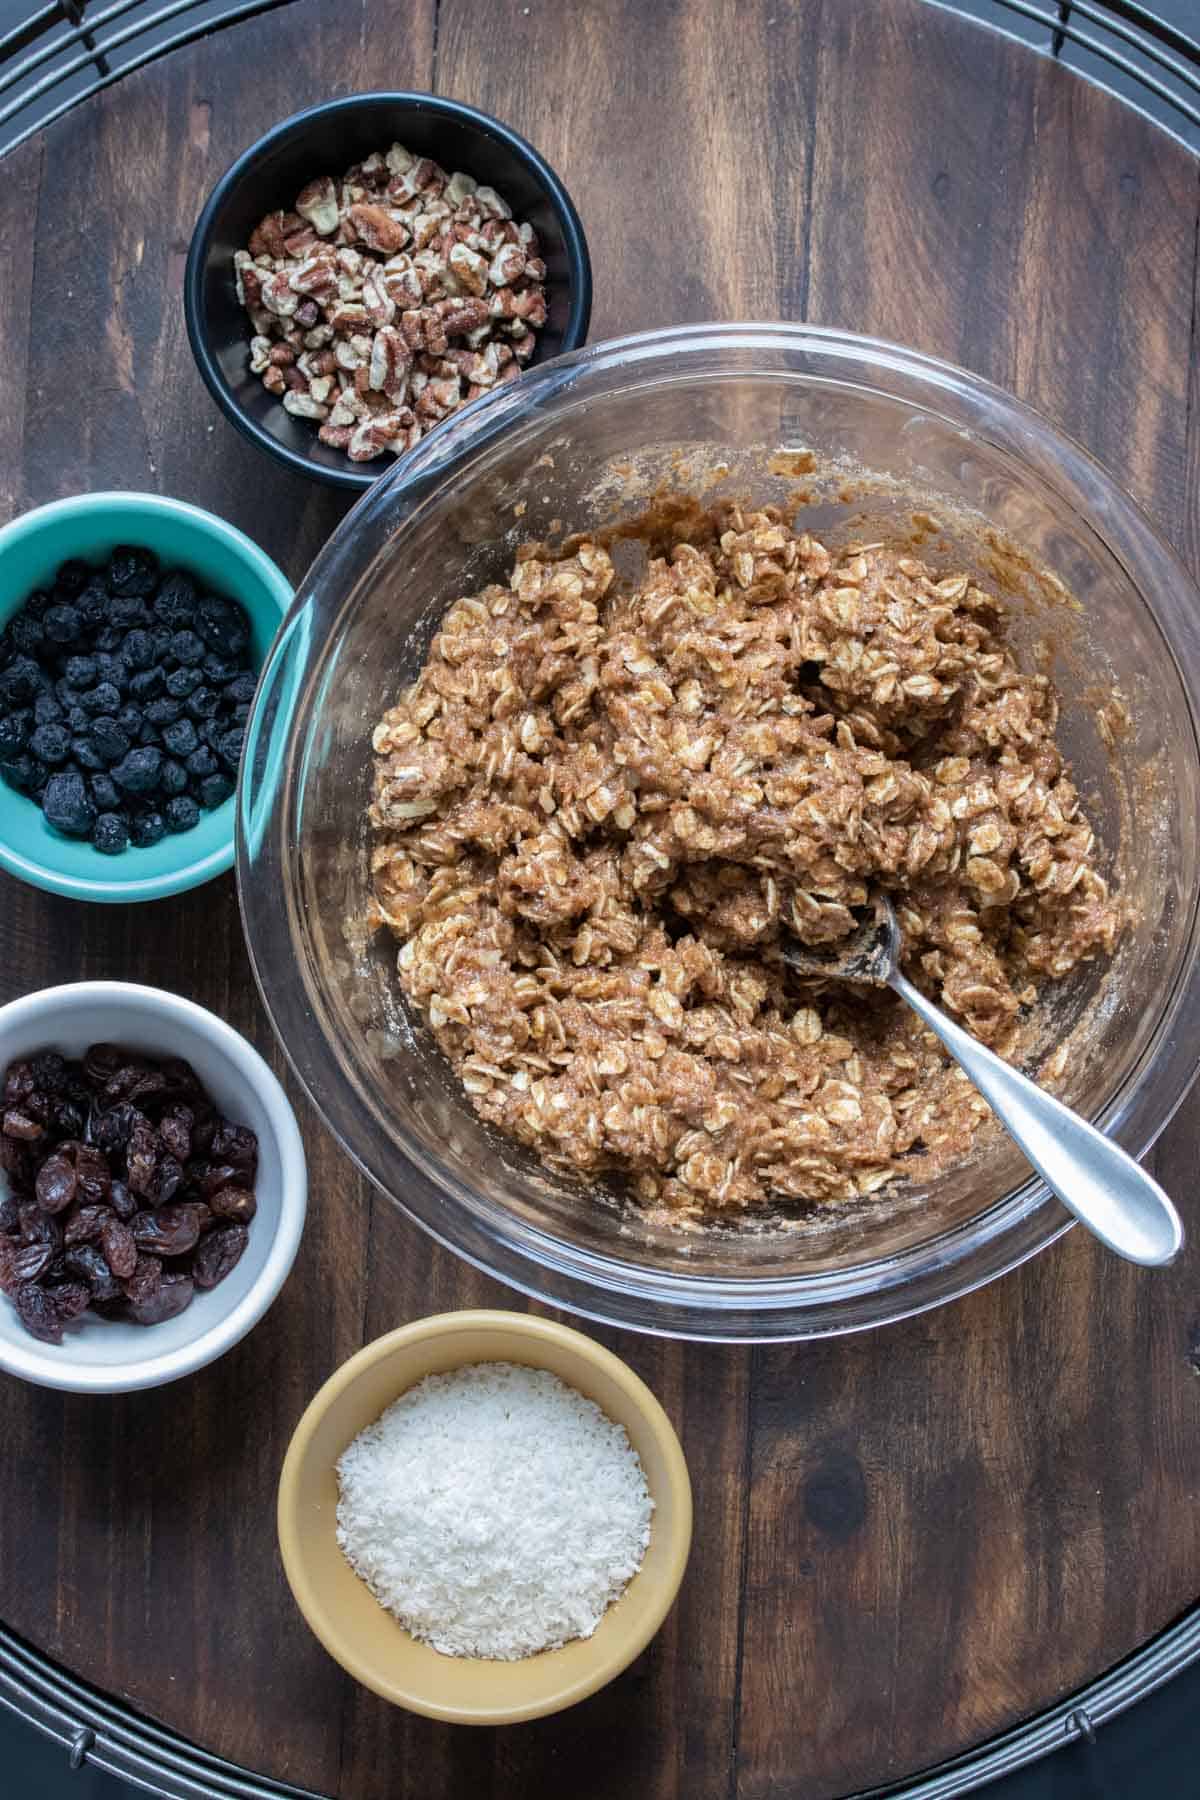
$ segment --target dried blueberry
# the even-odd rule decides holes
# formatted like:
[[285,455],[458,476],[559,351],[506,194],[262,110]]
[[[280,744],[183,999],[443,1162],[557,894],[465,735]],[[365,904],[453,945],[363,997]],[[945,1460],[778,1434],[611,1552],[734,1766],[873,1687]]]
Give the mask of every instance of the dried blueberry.
[[0,758],[10,758],[25,748],[29,740],[33,715],[28,709],[19,709],[0,719]]
[[7,785],[20,792],[27,793],[32,792],[33,782],[33,767],[32,760],[25,752],[20,752],[16,755],[0,758],[0,776]]
[[33,709],[33,718],[36,725],[61,722],[64,717],[64,709],[54,695],[49,693],[42,693],[35,698]]
[[241,671],[241,660],[237,658],[227,658],[210,651],[205,657],[202,667],[205,678],[213,685],[223,687],[232,681]]
[[67,657],[64,666],[64,679],[68,688],[83,690],[93,687],[98,679],[96,660],[92,655],[74,655]]
[[163,745],[174,757],[185,757],[189,755],[197,748],[199,741],[195,727],[191,720],[185,718],[164,727],[162,737]]
[[193,692],[186,701],[186,708],[191,717],[196,720],[211,719],[216,713],[220,705],[220,696],[217,690],[203,684]]
[[66,560],[58,569],[55,576],[55,586],[68,598],[75,598],[82,590],[90,578],[91,571],[88,565],[79,558]]
[[120,651],[129,631],[139,627],[149,627],[152,618],[144,601],[134,596],[110,597],[107,616],[109,626],[117,632],[117,641],[108,647]]
[[90,775],[89,784],[92,799],[100,812],[113,812],[119,810],[122,804],[120,793],[108,772],[101,772]]
[[109,601],[108,595],[102,579],[98,576],[93,576],[87,583],[75,601],[85,630],[93,633],[105,623],[107,616]]
[[199,669],[179,668],[168,673],[165,682],[165,691],[168,696],[177,700],[183,700],[201,684],[203,677]]
[[60,602],[48,607],[42,622],[46,638],[52,643],[66,645],[78,640],[84,623],[78,609],[73,603]]
[[160,624],[152,624],[149,631],[153,655],[151,660],[155,664],[165,664],[169,660],[172,631],[168,626]]
[[131,749],[129,735],[123,731],[115,717],[101,716],[93,721],[90,738],[98,755],[106,765],[112,765],[121,761]]
[[46,765],[30,754],[29,758],[30,768],[28,791],[32,797],[40,802],[47,786],[51,772]]
[[233,792],[235,784],[231,776],[223,772],[219,772],[201,778],[195,790],[199,802],[205,809],[212,810],[223,803]]
[[249,643],[249,630],[245,614],[236,603],[212,594],[203,594],[197,603],[195,614],[195,628],[208,646],[220,654],[237,657]]
[[65,724],[71,732],[76,734],[89,731],[91,724],[91,717],[83,707],[78,705],[69,705],[66,711]]
[[189,774],[194,777],[205,777],[218,773],[219,761],[213,749],[207,744],[203,744],[188,757],[185,765]]
[[181,701],[163,697],[152,701],[144,708],[144,717],[147,722],[160,728],[173,723],[182,716],[184,707]]
[[90,772],[102,770],[106,765],[105,759],[92,739],[89,725],[88,733],[75,735],[71,740],[71,757],[81,768]]
[[48,684],[37,662],[27,656],[17,655],[0,676],[0,704],[7,710],[29,704],[38,692],[43,691]]
[[162,693],[164,685],[164,674],[162,668],[157,666],[141,670],[130,678],[128,685],[131,698],[139,704],[154,700]]
[[149,552],[133,546],[119,545],[113,552],[106,573],[108,589],[113,596],[146,598],[153,593],[158,580],[158,560]]
[[161,841],[165,834],[166,829],[162,814],[155,809],[137,814],[132,818],[130,829],[130,839],[135,847],[149,847]]
[[81,695],[79,703],[87,713],[94,717],[101,715],[114,715],[118,713],[122,703],[121,696],[115,685],[109,682],[101,682]]
[[194,631],[186,629],[175,633],[171,639],[170,652],[178,665],[185,667],[194,667],[201,663],[205,654],[204,642]]
[[244,728],[240,725],[236,725],[224,733],[216,746],[218,755],[230,770],[235,773],[238,769],[244,742]]
[[113,778],[121,789],[134,793],[150,793],[157,787],[162,763],[161,752],[151,746],[130,750],[112,770]]
[[227,686],[225,692],[225,700],[234,705],[250,704],[253,700],[257,684],[257,677],[251,672],[241,672]]
[[167,757],[162,763],[160,777],[160,789],[165,796],[173,797],[184,793],[188,785],[188,776],[181,763]]
[[15,653],[31,656],[36,656],[44,644],[44,630],[40,620],[27,611],[22,611],[11,620],[7,629],[9,640]]
[[81,775],[77,773],[58,773],[51,776],[45,787],[42,805],[47,822],[66,835],[83,837],[89,834],[95,814],[95,810]]
[[154,661],[153,646],[150,632],[144,628],[135,628],[127,636],[121,652],[122,658],[133,672],[147,670]]
[[92,659],[95,665],[97,681],[110,683],[123,693],[128,688],[130,680],[130,670],[120,655],[100,651]]
[[232,711],[231,718],[234,725],[244,728],[249,718],[252,709],[250,705],[238,705]]
[[190,796],[180,795],[169,800],[163,810],[163,814],[167,830],[174,833],[180,833],[194,828],[200,818],[200,808]]
[[153,603],[153,611],[157,619],[174,630],[190,625],[196,606],[196,589],[192,579],[182,572],[176,571],[168,575],[163,582]]
[[132,703],[126,703],[116,715],[118,725],[131,739],[135,738],[140,731],[143,721],[142,708]]
[[92,828],[92,842],[96,849],[105,855],[117,855],[124,851],[129,843],[129,829],[123,816],[113,811],[99,814]]
[[144,722],[137,736],[136,741],[139,746],[146,747],[161,747],[161,727],[147,722]]
[[71,738],[69,733],[61,724],[45,724],[35,729],[27,742],[30,753],[50,766],[56,766],[66,762],[71,752]]
[[111,653],[117,651],[123,641],[124,635],[123,631],[115,625],[107,624],[96,632],[94,645],[95,649],[100,652]]

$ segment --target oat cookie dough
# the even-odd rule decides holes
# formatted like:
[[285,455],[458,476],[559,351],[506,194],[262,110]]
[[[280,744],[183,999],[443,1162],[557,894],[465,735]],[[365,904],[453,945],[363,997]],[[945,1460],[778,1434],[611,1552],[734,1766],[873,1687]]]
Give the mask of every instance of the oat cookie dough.
[[716,509],[632,588],[617,581],[606,549],[584,541],[558,561],[527,545],[508,583],[459,600],[448,611],[418,680],[374,730],[373,866],[379,918],[399,939],[398,975],[482,1117],[559,1169],[620,1175],[644,1203],[698,1219],[790,1204],[831,1204],[883,1188],[915,1154],[927,1170],[963,1155],[987,1106],[892,995],[798,980],[777,954],[790,932],[816,946],[848,934],[875,881],[892,893],[905,935],[907,971],[989,1045],[1013,1054],[1023,1015],[1082,959],[1111,954],[1125,917],[1099,871],[1095,838],[1055,742],[1057,699],[1048,677],[1021,671],[1005,640],[1003,603],[958,572],[937,571],[885,542],[831,551],[775,512]]

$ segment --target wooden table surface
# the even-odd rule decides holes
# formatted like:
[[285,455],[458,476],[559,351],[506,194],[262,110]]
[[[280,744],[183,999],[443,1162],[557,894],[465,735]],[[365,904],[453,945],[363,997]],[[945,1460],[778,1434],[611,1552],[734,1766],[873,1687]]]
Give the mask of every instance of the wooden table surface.
[[[296,1271],[266,1322],[214,1369],[165,1390],[113,1400],[64,1397],[0,1378],[0,1617],[74,1672],[238,1763],[349,1800],[570,1793],[592,1800],[824,1799],[901,1777],[1003,1729],[1098,1674],[1176,1616],[1200,1591],[1200,1222],[1193,1203],[1197,1105],[1191,1103],[1161,1140],[1157,1169],[1191,1214],[1194,1247],[1164,1275],[1117,1265],[1078,1231],[1029,1266],[960,1303],[881,1333],[789,1349],[682,1346],[600,1331],[654,1385],[681,1431],[695,1480],[698,1531],[681,1600],[653,1648],[610,1689],[561,1718],[506,1731],[459,1732],[392,1711],[343,1676],[305,1629],[283,1581],[274,1539],[273,1490],[290,1429],[318,1384],[366,1338],[440,1307],[523,1302],[440,1251],[369,1191],[305,1106],[312,1208]],[[283,474],[233,433],[200,386],[184,335],[180,285],[190,229],[208,189],[237,153],[276,119],[329,95],[382,86],[432,88],[490,109],[532,139],[563,175],[586,221],[596,273],[593,337],[708,317],[811,320],[896,338],[966,365],[1015,391],[1090,446],[1197,564],[1196,275],[1198,163],[1123,105],[1013,41],[915,0],[597,0],[579,7],[501,0],[304,0],[205,40],[119,83],[4,161],[0,279],[0,503],[6,516],[61,494],[108,487],[155,488],[208,505],[246,529],[297,578],[345,508],[337,497]],[[113,976],[160,983],[214,1007],[282,1065],[250,981],[230,877],[176,901],[122,910],[74,905],[4,879],[0,896],[0,999],[66,978]]]

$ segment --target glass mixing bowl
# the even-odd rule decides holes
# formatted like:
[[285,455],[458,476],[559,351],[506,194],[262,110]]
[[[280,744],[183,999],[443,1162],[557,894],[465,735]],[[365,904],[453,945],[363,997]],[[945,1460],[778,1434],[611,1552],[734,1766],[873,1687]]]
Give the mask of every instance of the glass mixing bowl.
[[628,519],[661,487],[774,500],[832,540],[878,529],[908,532],[942,568],[964,564],[1011,601],[1020,654],[1049,663],[1063,696],[1060,733],[1114,874],[1137,910],[1114,961],[1084,965],[1046,1008],[1043,1049],[1070,1040],[1062,1096],[1139,1155],[1173,1114],[1195,1073],[1200,799],[1196,703],[1200,688],[1200,595],[1139,510],[1083,451],[1010,397],[963,371],[883,343],[797,326],[694,326],[603,343],[536,369],[446,421],[355,506],[304,580],[264,671],[248,733],[239,798],[238,880],[251,957],[277,1033],[309,1095],[356,1162],[405,1213],[451,1249],[527,1293],[604,1321],[671,1335],[725,1340],[795,1338],[873,1326],[953,1298],[1014,1267],[1069,1229],[1070,1220],[999,1131],[984,1133],[971,1157],[930,1184],[781,1224],[687,1234],[658,1226],[608,1191],[554,1176],[480,1123],[419,1020],[407,1017],[396,986],[394,941],[368,931],[370,729],[416,672],[445,605],[508,573],[518,541]]

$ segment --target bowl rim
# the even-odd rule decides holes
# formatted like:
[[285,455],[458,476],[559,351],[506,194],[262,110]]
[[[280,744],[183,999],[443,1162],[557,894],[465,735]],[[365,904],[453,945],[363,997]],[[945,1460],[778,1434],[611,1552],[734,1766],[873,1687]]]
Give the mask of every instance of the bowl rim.
[[301,476],[353,493],[363,493],[391,471],[383,466],[370,473],[347,462],[344,467],[326,467],[293,450],[243,410],[231,392],[212,349],[204,292],[211,245],[219,216],[229,196],[267,150],[301,133],[317,119],[379,102],[470,123],[521,159],[545,192],[561,223],[569,268],[569,310],[560,354],[570,354],[585,344],[591,311],[593,286],[590,255],[582,221],[566,187],[549,163],[524,136],[491,114],[460,101],[418,90],[372,90],[323,101],[280,120],[243,151],[216,182],[198,217],[190,242],[184,276],[184,311],[188,339],[202,379],[225,416],[246,439]]
[[[79,519],[124,510],[139,517],[158,516],[183,522],[221,544],[257,576],[277,611],[276,632],[296,597],[293,587],[273,560],[240,529],[196,504],[159,494],[120,490],[106,490],[59,498],[24,512],[0,528],[0,560],[13,545]],[[227,844],[168,873],[150,877],[103,875],[85,878],[59,872],[20,854],[0,836],[0,869],[38,889],[73,899],[93,902],[130,904],[170,897],[206,883],[234,866],[237,815],[233,816]],[[60,560],[70,559],[69,531],[64,534]],[[270,660],[270,645],[261,666]]]
[[[1020,1266],[1072,1229],[1075,1221],[1034,1175],[983,1212],[920,1245],[817,1276],[721,1276],[657,1270],[563,1240],[511,1212],[486,1207],[456,1176],[444,1174],[419,1144],[405,1143],[403,1181],[391,1180],[377,1157],[349,1137],[375,1118],[351,1081],[344,1104],[335,1108],[313,1069],[325,1049],[286,1032],[278,950],[257,934],[253,876],[264,829],[281,842],[294,825],[294,799],[251,792],[245,769],[238,797],[238,883],[251,962],[265,1005],[303,1087],[357,1166],[405,1214],[453,1253],[524,1294],[598,1322],[666,1337],[725,1342],[796,1341],[879,1327],[958,1299]],[[920,399],[905,402],[940,411],[955,430],[1014,459],[1077,514],[1122,569],[1141,568],[1144,579],[1130,584],[1145,595],[1151,569],[1157,605],[1146,614],[1174,668],[1189,712],[1191,753],[1200,764],[1200,601],[1195,580],[1141,506],[1086,448],[1028,404],[969,370],[895,343],[837,329],[784,322],[702,322],[604,340],[551,361],[436,426],[344,520],[302,581],[259,692],[264,697],[297,644],[306,656],[315,640],[308,614],[352,527],[369,533],[385,514],[393,528],[466,458],[557,391],[572,392],[594,371],[617,370],[630,388],[684,377],[733,380],[780,367],[754,358],[795,357],[787,370],[798,378],[860,382],[877,388],[889,379],[921,388]],[[1174,1116],[1200,1071],[1182,1021],[1200,1005],[1200,893],[1186,905],[1179,979],[1163,1003],[1147,1048],[1094,1120],[1135,1155],[1143,1155]],[[718,375],[703,369],[702,358],[728,356]],[[678,378],[658,366],[671,354],[680,356]],[[257,708],[247,727],[251,741],[263,725]],[[1159,1071],[1156,1086],[1145,1079],[1151,1060]]]
[[[339,1366],[313,1395],[295,1428],[281,1466],[275,1520],[284,1569],[293,1597],[311,1630],[331,1656],[358,1681],[386,1701],[442,1722],[477,1725],[511,1724],[556,1713],[592,1695],[626,1669],[656,1635],[676,1599],[688,1563],[694,1522],[691,1481],[679,1436],[661,1403],[648,1385],[622,1358],[569,1325],[533,1315],[496,1308],[473,1308],[421,1317],[374,1339]],[[515,1707],[465,1708],[441,1705],[378,1677],[317,1599],[302,1546],[300,1485],[318,1425],[361,1376],[413,1345],[433,1339],[446,1339],[486,1329],[523,1338],[532,1348],[553,1343],[578,1361],[606,1373],[633,1402],[663,1453],[675,1527],[667,1543],[668,1565],[655,1601],[636,1630],[623,1634],[594,1671],[535,1703]],[[455,1367],[466,1367],[480,1358],[465,1358]],[[393,1395],[398,1400],[420,1376]]]
[[280,1082],[258,1050],[244,1036],[208,1008],[167,990],[125,981],[99,980],[70,983],[36,990],[0,1006],[0,1043],[15,1028],[45,1017],[49,1033],[61,1009],[99,1002],[119,1004],[166,1019],[183,1021],[205,1036],[258,1096],[268,1114],[280,1150],[280,1218],[262,1272],[242,1299],[197,1339],[172,1351],[147,1355],[124,1366],[82,1367],[61,1359],[70,1346],[44,1348],[31,1336],[28,1349],[0,1340],[0,1370],[45,1388],[92,1395],[126,1393],[162,1386],[205,1367],[236,1345],[269,1310],[290,1272],[300,1243],[307,1210],[307,1161],[296,1115]]

